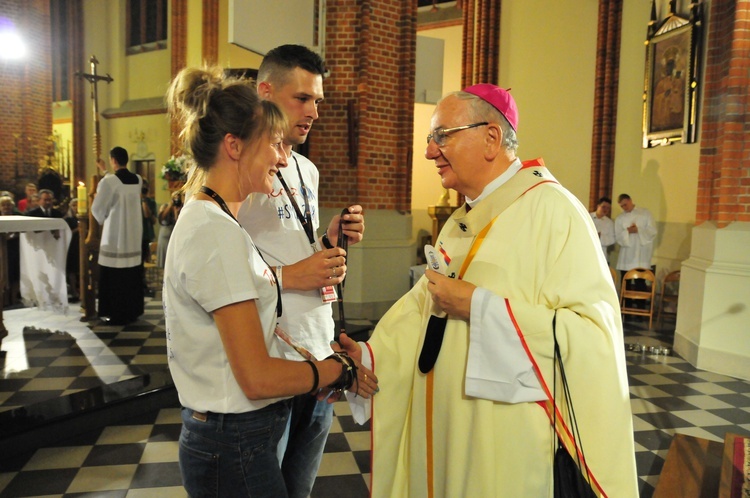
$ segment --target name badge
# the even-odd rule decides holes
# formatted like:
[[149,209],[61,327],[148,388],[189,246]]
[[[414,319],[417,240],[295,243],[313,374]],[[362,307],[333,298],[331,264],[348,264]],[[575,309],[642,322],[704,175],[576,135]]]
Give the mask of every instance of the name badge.
[[321,295],[323,303],[331,303],[336,301],[337,297],[336,292],[334,286],[326,286],[321,289]]

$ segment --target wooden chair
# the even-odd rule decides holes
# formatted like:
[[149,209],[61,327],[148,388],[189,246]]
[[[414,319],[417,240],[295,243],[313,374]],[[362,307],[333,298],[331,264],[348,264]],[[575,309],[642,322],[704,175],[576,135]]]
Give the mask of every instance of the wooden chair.
[[[656,279],[654,274],[651,270],[642,268],[637,268],[628,271],[622,279],[620,297],[621,313],[624,315],[648,316],[649,320],[649,329],[651,329],[655,304]],[[639,280],[645,282],[645,287],[636,288],[635,285]],[[638,307],[639,303],[642,307]]]
[[[679,285],[681,274],[679,270],[667,274],[662,281],[661,290],[657,311],[657,325],[659,325],[665,314],[676,317],[679,291]],[[665,306],[672,308],[665,310]]]

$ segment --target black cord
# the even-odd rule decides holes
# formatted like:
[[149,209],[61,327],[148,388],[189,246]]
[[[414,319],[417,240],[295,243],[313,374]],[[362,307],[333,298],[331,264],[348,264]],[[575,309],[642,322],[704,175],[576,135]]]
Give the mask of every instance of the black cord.
[[[580,458],[577,450],[575,456],[582,473],[586,475],[586,479],[590,485],[591,480],[585,460],[585,454],[582,443],[573,406],[569,385],[565,374],[559,344],[556,337],[556,309],[553,319],[553,328],[554,348],[555,358],[559,367],[561,380],[563,388],[563,395],[568,416],[571,422],[573,441],[580,449]],[[556,395],[556,369],[553,368],[554,372],[553,383],[553,399]],[[556,410],[553,402],[553,422],[556,423]],[[558,435],[558,444],[561,444],[560,440]]]
[[[339,320],[339,333],[346,333],[346,325],[345,320],[343,296],[345,277],[337,285]],[[343,227],[347,222],[345,222],[343,216],[350,213],[347,207],[341,213],[339,221],[339,227],[337,245],[347,252],[344,257],[346,265],[348,253],[348,237],[344,234]]]

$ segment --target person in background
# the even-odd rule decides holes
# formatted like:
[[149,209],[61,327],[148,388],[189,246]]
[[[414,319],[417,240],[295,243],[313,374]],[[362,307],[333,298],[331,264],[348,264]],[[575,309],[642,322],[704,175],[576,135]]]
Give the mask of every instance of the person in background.
[[[65,214],[57,208],[54,207],[54,194],[51,190],[43,189],[38,192],[39,205],[28,209],[25,214],[32,217],[63,218]],[[59,229],[49,230],[55,239],[60,239],[60,234]]]
[[[7,240],[7,259],[8,265],[7,286],[7,290],[4,295],[5,303],[0,303],[0,305],[17,305],[20,301],[20,252],[19,235],[16,231],[6,234]],[[8,195],[0,196],[0,215],[4,216],[19,215],[12,197]]]
[[608,252],[610,248],[615,242],[614,223],[610,217],[611,213],[611,199],[605,196],[600,198],[597,202],[596,210],[590,213],[598,234],[603,253],[607,262],[608,260]]
[[37,193],[33,193],[27,198],[26,209],[21,213],[25,214],[30,210],[31,210],[39,206],[40,198],[39,194]]
[[64,213],[57,208],[54,207],[54,195],[52,191],[47,189],[43,189],[38,193],[39,201],[39,205],[26,211],[26,215],[37,217],[60,218],[64,218]]
[[[101,320],[111,325],[123,325],[135,321],[144,311],[143,273],[142,262],[142,232],[143,228],[141,202],[141,176],[128,171],[127,164],[129,159],[127,151],[118,145],[110,150],[110,164],[114,173],[107,173],[99,182],[91,209],[91,213],[102,227],[101,242],[99,256],[98,314]],[[96,165],[102,173],[106,173],[107,169],[105,164],[100,158]]]
[[[586,207],[556,181],[541,159],[522,162],[516,157],[519,110],[509,92],[492,84],[477,84],[442,98],[433,112],[425,157],[433,161],[443,186],[463,194],[468,202],[449,217],[435,242],[442,271],[426,270],[424,277],[384,315],[364,348],[342,333],[340,342],[350,354],[376,370],[381,390],[372,408],[372,496],[497,497],[552,497],[556,430],[574,460],[580,446],[566,438],[571,424],[562,401],[560,375],[555,373],[554,348],[559,343],[587,468],[596,496],[634,498],[638,495],[631,410],[618,299]],[[370,415],[369,409],[347,394],[358,422]]]
[[[281,137],[288,125],[280,109],[271,102],[261,100],[249,81],[226,77],[220,68],[206,69],[185,68],[175,77],[166,95],[171,116],[182,126],[181,140],[197,166],[186,187],[191,194],[176,223],[170,239],[164,275],[164,303],[169,367],[183,407],[179,457],[184,487],[190,496],[225,496],[287,497],[276,448],[288,422],[291,395],[317,392],[320,387],[350,388],[360,396],[370,397],[378,386],[371,371],[359,368],[347,355],[338,353],[328,358],[301,362],[284,360],[277,321],[290,307],[281,301],[281,283],[236,218],[240,203],[251,193],[267,194],[272,191],[276,172],[288,164]],[[341,265],[344,258],[334,259],[328,270]]]
[[151,257],[150,244],[156,239],[154,227],[157,220],[156,211],[156,202],[149,194],[149,183],[144,178],[141,189],[141,205],[143,221],[142,248],[143,281],[144,295],[153,297],[154,293],[148,286],[146,279],[145,263],[149,261]]
[[68,208],[63,218],[71,229],[71,238],[66,260],[66,272],[68,288],[69,301],[74,302],[79,300],[79,291],[78,291],[80,275],[79,271],[80,265],[80,238],[78,224],[78,199],[74,197],[70,200]]
[[13,199],[10,195],[0,195],[0,215],[5,216],[15,215],[17,211]]
[[4,192],[0,194],[0,208],[2,216],[15,215],[19,215],[23,214],[17,209],[13,196],[10,192]]
[[[335,328],[331,303],[336,298],[332,287],[343,281],[346,271],[343,248],[334,247],[339,235],[339,215],[331,219],[321,237],[317,236],[319,225],[318,198],[318,170],[310,160],[292,150],[292,146],[304,144],[314,122],[318,117],[318,107],[324,97],[323,87],[324,63],[319,55],[301,45],[283,45],[269,51],[259,67],[257,87],[259,96],[280,106],[289,118],[289,126],[284,135],[284,148],[289,166],[273,180],[273,191],[268,195],[255,195],[248,198],[241,207],[238,218],[279,277],[286,309],[279,324],[294,340],[318,358],[329,357]],[[284,477],[290,498],[307,497],[310,493],[316,477],[333,417],[333,405],[306,392],[294,398],[289,431],[280,445]],[[364,222],[361,205],[349,206],[344,233],[350,245],[359,242],[363,238]],[[284,350],[286,359],[300,361],[305,358],[288,345]]]
[[183,196],[181,191],[174,191],[170,198],[170,202],[161,206],[158,214],[158,218],[160,226],[157,245],[157,267],[164,268],[168,245],[172,231],[183,205]]
[[652,215],[647,208],[636,207],[628,193],[619,194],[618,203],[623,211],[615,220],[614,227],[616,240],[620,247],[616,269],[621,271],[621,279],[629,269],[640,268],[651,269],[652,264],[653,244],[657,234],[657,229]]
[[22,213],[26,212],[29,208],[28,204],[29,200],[33,195],[37,193],[37,186],[33,183],[27,183],[25,187],[25,197],[18,202],[18,210]]

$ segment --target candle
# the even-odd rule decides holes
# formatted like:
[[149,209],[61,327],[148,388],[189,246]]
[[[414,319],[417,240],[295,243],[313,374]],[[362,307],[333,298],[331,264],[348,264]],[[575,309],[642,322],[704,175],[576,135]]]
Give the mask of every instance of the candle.
[[83,215],[87,213],[88,207],[88,196],[86,187],[83,182],[79,182],[77,189],[78,211],[78,215]]

